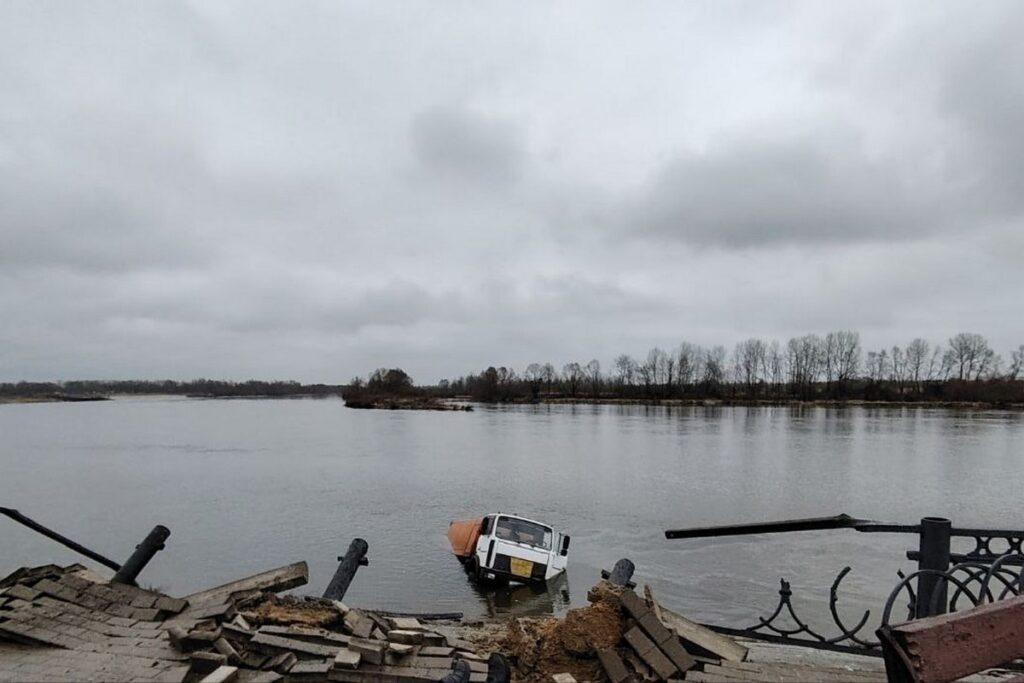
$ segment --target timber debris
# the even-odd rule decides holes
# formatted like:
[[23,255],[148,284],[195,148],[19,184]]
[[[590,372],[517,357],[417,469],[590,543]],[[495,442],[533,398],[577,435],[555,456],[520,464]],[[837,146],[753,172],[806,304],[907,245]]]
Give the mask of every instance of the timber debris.
[[343,683],[399,683],[442,680],[460,662],[466,662],[470,672],[466,683],[485,683],[488,664],[465,642],[453,640],[416,618],[350,608],[340,601],[313,597],[280,596],[276,593],[307,583],[308,567],[300,562],[177,599],[156,591],[110,582],[77,564],[65,567],[51,565],[17,571],[0,581],[0,681],[42,680],[237,683],[270,683],[274,681],[339,681]]

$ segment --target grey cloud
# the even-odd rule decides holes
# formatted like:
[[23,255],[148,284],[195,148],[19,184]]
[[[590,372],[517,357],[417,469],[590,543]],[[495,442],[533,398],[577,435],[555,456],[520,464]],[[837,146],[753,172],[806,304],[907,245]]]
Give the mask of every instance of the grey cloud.
[[797,243],[854,242],[872,238],[904,238],[935,227],[930,220],[942,216],[930,197],[910,192],[906,182],[890,166],[870,164],[855,148],[834,147],[827,149],[814,139],[806,138],[781,143],[746,139],[700,154],[683,155],[661,170],[640,199],[630,202],[619,217],[631,233],[704,245],[721,245],[739,247]]
[[781,336],[831,328],[862,328],[865,345],[904,343],[919,332],[940,340],[950,326],[986,331],[1001,350],[1020,342],[1022,172],[1021,3],[734,3],[652,5],[642,12],[611,6],[499,6],[295,4],[264,6],[227,1],[214,4],[8,2],[0,10],[0,379],[155,376],[281,377],[334,382],[382,365],[400,365],[424,381],[499,364],[610,358],[682,341],[724,345],[757,334]]
[[469,182],[505,185],[518,179],[525,157],[522,132],[515,123],[504,119],[479,115],[461,108],[445,107],[433,107],[416,115],[411,125],[413,151],[424,172]]
[[1024,119],[1024,80],[1020,75],[1024,70],[1024,42],[1021,38],[1024,27],[1024,6],[1016,2],[1005,16],[993,18],[984,25],[987,29],[983,40],[971,41],[947,58],[948,63],[940,91],[940,102],[944,112],[961,124],[965,139],[958,162],[964,166],[959,172],[967,176],[971,191],[992,200],[1001,211],[1019,217],[1024,210],[1024,134],[1020,125]]

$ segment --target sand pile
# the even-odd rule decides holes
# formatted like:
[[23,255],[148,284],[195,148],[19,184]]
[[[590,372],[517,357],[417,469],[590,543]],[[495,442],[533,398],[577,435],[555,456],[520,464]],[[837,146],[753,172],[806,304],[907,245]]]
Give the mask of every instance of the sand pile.
[[508,656],[520,681],[550,681],[553,674],[569,672],[579,681],[601,680],[602,676],[596,653],[600,649],[613,648],[623,637],[624,623],[613,588],[600,586],[590,594],[591,605],[569,611],[563,620],[553,619],[513,619],[509,622],[504,639],[499,644],[499,650]]
[[315,627],[331,630],[340,625],[341,615],[330,603],[324,604],[317,600],[311,600],[289,595],[281,596],[271,593],[265,593],[258,600],[243,606],[241,612],[245,618],[256,626],[267,625],[281,625]]

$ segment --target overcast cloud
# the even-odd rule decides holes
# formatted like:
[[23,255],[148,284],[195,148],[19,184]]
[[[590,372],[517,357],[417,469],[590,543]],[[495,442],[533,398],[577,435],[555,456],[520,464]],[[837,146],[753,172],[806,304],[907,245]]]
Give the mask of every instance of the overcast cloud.
[[688,342],[729,345],[751,336],[780,338],[841,328],[858,329],[867,348],[904,344],[917,335],[938,343],[962,329],[986,334],[1004,356],[1024,339],[1024,2],[999,2],[407,3],[42,2],[0,2],[0,380],[98,378],[282,378],[338,383],[379,366],[402,366],[424,383],[491,365],[600,359]]

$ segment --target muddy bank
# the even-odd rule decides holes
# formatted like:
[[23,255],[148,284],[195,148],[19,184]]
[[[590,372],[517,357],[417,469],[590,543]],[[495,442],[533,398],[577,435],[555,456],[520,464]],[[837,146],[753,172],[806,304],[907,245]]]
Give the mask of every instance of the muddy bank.
[[0,404],[11,403],[44,403],[67,402],[85,402],[104,401],[111,400],[109,396],[89,395],[81,395],[51,394],[53,395],[35,396],[0,396]]
[[378,396],[367,396],[345,397],[345,407],[360,409],[401,410],[454,411],[473,411],[473,406],[461,402],[457,402],[426,396],[409,397],[376,395]]

